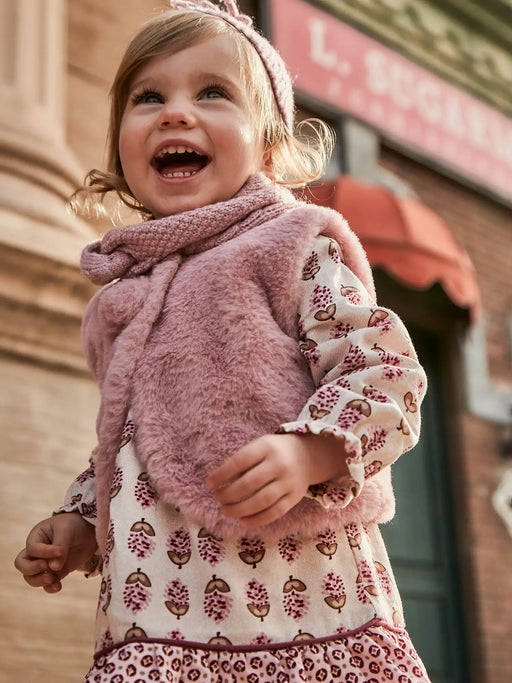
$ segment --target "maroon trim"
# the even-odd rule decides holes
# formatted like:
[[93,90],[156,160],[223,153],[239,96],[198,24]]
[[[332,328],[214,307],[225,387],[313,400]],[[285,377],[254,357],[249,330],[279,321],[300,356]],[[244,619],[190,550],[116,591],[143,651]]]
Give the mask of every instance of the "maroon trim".
[[357,628],[332,635],[316,638],[275,643],[238,645],[213,644],[182,640],[176,640],[160,638],[142,638],[135,640],[125,640],[103,649],[94,654],[95,660],[127,645],[138,643],[150,643],[168,645],[185,649],[198,649],[208,651],[243,652],[274,651],[291,647],[295,648],[320,643],[335,642],[373,627],[383,627],[396,633],[403,633],[404,629],[389,625],[384,619],[375,618]]

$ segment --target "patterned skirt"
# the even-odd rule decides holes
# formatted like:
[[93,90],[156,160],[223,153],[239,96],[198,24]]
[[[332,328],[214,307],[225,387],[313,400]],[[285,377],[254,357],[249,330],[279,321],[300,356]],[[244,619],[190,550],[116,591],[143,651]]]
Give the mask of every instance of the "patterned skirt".
[[392,630],[384,626],[374,625],[335,640],[318,639],[293,643],[274,648],[228,649],[224,646],[182,646],[171,643],[146,642],[128,643],[100,655],[86,677],[85,683],[187,683],[191,681],[201,683],[286,683],[338,681],[342,683],[429,683],[429,678],[406,632]]

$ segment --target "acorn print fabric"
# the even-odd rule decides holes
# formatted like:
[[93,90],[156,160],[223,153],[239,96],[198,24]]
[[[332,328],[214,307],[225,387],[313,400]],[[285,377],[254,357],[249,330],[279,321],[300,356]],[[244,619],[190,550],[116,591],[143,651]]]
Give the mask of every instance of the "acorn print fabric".
[[[429,680],[405,632],[400,600],[378,526],[353,523],[334,529],[328,528],[311,539],[288,536],[270,541],[263,535],[225,541],[184,517],[178,509],[163,503],[139,463],[132,438],[136,426],[127,422],[111,491],[111,524],[103,563],[96,631],[96,661],[86,679],[87,683],[122,683],[126,681],[248,681],[342,681],[352,683],[394,681],[404,683]],[[344,265],[336,243],[320,236],[303,268],[299,328],[301,348],[310,365],[317,389],[295,422],[281,426],[282,432],[326,432],[347,436],[347,443],[361,444],[348,459],[350,478],[314,487],[306,494],[324,505],[346,505],[362,490],[365,480],[393,461],[404,449],[404,434],[419,427],[418,398],[424,389],[424,376],[409,361],[414,352],[400,321],[390,312],[370,305],[361,284]],[[94,522],[94,469],[90,468],[74,482],[60,511],[79,510]],[[389,408],[400,403],[408,421],[396,424],[396,411]]]
[[304,266],[302,276],[302,293],[299,315],[300,348],[308,362],[317,389],[295,421],[281,426],[283,432],[327,434],[345,437],[345,446],[351,455],[346,459],[350,475],[349,480],[311,489],[311,493],[327,506],[338,504],[345,506],[361,492],[365,480],[389,465],[415,443],[410,437],[419,431],[420,421],[419,403],[426,389],[426,377],[416,362],[416,355],[408,333],[400,319],[391,311],[371,304],[363,285],[344,264],[338,245],[332,240],[322,236],[315,240],[315,247]]
[[150,638],[230,646],[248,645],[257,647],[346,633],[366,623],[386,623],[398,628],[403,627],[400,601],[378,528],[353,523],[339,530],[328,529],[309,540],[289,536],[270,542],[262,536],[225,540],[210,534],[204,527],[191,523],[175,508],[159,500],[157,494],[149,488],[145,496],[137,495],[144,478],[131,440],[122,447],[118,456],[118,467],[123,475],[115,477],[111,495],[111,525],[103,567],[97,619],[96,650],[100,652],[122,642]]
[[[97,618],[96,661],[85,679],[87,683],[120,683],[132,681],[201,681],[212,683],[235,681],[343,681],[354,683],[389,681],[427,683],[427,676],[404,628],[400,601],[378,528],[351,524],[340,530],[327,529],[312,540],[286,537],[270,544],[263,538],[242,538],[229,542],[209,534],[205,529],[187,522],[177,509],[161,503],[155,493],[140,498],[135,493],[143,478],[131,441],[122,448],[117,459],[123,472],[122,484],[112,489],[111,511],[116,521],[111,524],[108,548],[104,558]],[[124,520],[118,513],[121,509],[132,514]]]

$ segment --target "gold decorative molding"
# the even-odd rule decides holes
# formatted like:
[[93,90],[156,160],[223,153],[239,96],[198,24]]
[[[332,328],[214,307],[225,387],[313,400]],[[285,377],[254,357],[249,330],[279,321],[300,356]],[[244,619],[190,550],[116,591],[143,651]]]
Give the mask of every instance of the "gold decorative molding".
[[317,5],[371,35],[443,77],[471,92],[507,114],[512,116],[512,4],[511,0],[493,0],[485,5],[470,0],[358,0],[316,0]]

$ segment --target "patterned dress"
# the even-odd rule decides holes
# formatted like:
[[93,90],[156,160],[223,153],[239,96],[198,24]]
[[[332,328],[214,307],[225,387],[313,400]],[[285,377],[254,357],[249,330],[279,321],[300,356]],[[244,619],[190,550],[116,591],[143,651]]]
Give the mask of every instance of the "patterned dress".
[[[87,683],[117,683],[151,681],[248,682],[342,681],[346,683],[425,682],[429,680],[404,628],[401,602],[377,524],[352,523],[306,538],[291,535],[271,541],[262,536],[224,540],[186,519],[178,508],[161,501],[140,464],[132,439],[136,426],[129,420],[125,427],[111,491],[110,524],[97,613],[95,662],[85,679]],[[418,404],[425,389],[425,379],[401,320],[388,310],[369,306],[364,288],[343,262],[336,244],[324,236],[317,238],[303,270],[299,326],[301,348],[310,365],[317,389],[295,422],[281,425],[280,432],[323,432],[360,438],[364,446],[362,457],[348,459],[349,478],[313,487],[306,493],[321,505],[347,505],[362,489],[365,479],[379,471],[409,447],[404,435],[419,424]],[[59,512],[77,510],[93,524],[95,520],[94,466],[75,479]],[[397,405],[404,406],[409,426],[405,425]]]

